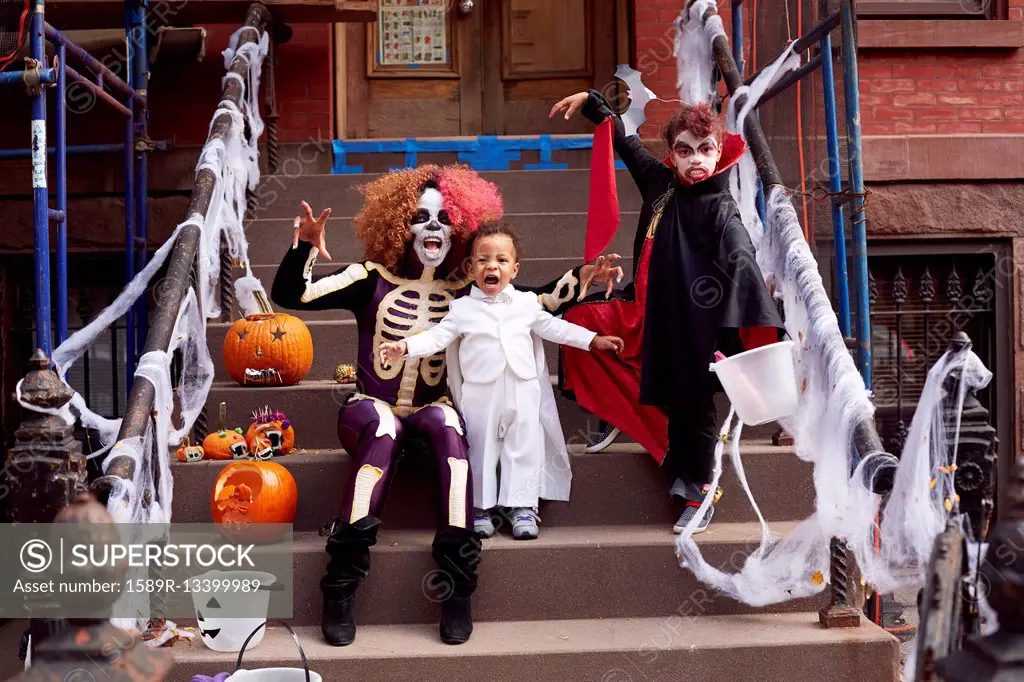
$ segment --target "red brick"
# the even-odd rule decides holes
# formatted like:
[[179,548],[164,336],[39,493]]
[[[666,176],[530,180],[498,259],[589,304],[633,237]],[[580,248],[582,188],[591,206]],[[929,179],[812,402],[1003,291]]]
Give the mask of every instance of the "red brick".
[[1015,121],[1011,122],[1005,121],[999,122],[987,122],[983,124],[983,133],[1024,133],[1024,121]]
[[952,92],[957,90],[957,82],[951,79],[923,79],[917,81],[917,88],[919,91],[934,92]]
[[936,101],[940,104],[963,106],[976,106],[980,104],[980,95],[974,94],[959,94],[955,95],[939,94]]
[[891,64],[887,63],[876,63],[872,62],[859,64],[858,69],[860,79],[871,78],[888,78],[893,76],[893,69]]
[[973,122],[940,122],[936,124],[937,128],[937,133],[942,134],[970,134],[982,132],[982,124]]
[[1007,91],[1024,91],[1024,80],[1007,80],[1003,82],[1003,89]]
[[978,78],[980,75],[980,66],[959,65],[954,68],[954,76],[958,78]]
[[1006,89],[1004,81],[984,79],[958,79],[957,84],[960,91],[965,92],[998,91]]
[[894,95],[893,104],[898,107],[921,105],[931,105],[936,103],[936,94],[928,92],[918,92],[920,93]]
[[1021,21],[1024,17],[1024,10],[1018,7],[1014,7],[1009,9],[1009,19],[1015,21]]
[[982,66],[981,71],[982,77],[1003,78],[1020,77],[1024,76],[1024,64],[1018,63],[1012,63],[1006,60],[993,60],[994,63]]
[[927,108],[916,108],[912,109],[916,121],[956,121],[958,118],[959,109],[951,107],[929,107]]
[[862,124],[862,133],[865,135],[891,135],[894,131],[891,123],[881,123],[872,121],[868,121]]
[[1004,111],[1002,108],[990,107],[969,107],[961,110],[960,115],[961,120],[987,121],[1002,120]]
[[1024,104],[1024,93],[1015,92],[993,93],[987,92],[982,94],[982,104],[993,106],[1011,106]]
[[653,24],[658,22],[658,11],[655,9],[638,7],[635,11],[635,22],[638,28],[637,32],[640,33],[640,27],[649,23]]
[[893,104],[893,96],[885,94],[861,94],[860,99],[861,107],[890,106]]
[[894,125],[894,132],[898,134],[934,134],[938,131],[936,124],[930,123],[925,124],[917,123],[896,122]]
[[869,91],[877,93],[884,92],[912,92],[915,88],[915,82],[909,78],[893,78],[889,79],[884,78],[880,79],[872,79],[868,81],[861,81],[862,90],[866,84],[869,84]]
[[1015,109],[1007,109],[1004,116],[1008,120],[1024,120],[1024,109],[1020,108]]
[[886,107],[876,107],[871,110],[871,120],[880,122],[893,121],[909,121],[914,118],[913,114],[910,110],[902,108]]
[[953,65],[912,63],[906,64],[896,63],[892,65],[893,73],[894,77],[939,77],[943,76],[950,77],[953,75]]

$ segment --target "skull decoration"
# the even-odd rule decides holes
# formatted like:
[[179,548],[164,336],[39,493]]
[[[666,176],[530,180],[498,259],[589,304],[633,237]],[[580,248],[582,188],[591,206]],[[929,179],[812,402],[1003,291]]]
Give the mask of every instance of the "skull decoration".
[[204,459],[204,451],[202,446],[198,445],[192,446],[187,436],[185,440],[175,453],[179,461],[192,463]]
[[421,195],[416,210],[411,219],[410,226],[414,238],[413,249],[425,267],[437,268],[445,261],[452,244],[451,237],[452,227],[448,212],[444,208],[442,193],[430,182]]

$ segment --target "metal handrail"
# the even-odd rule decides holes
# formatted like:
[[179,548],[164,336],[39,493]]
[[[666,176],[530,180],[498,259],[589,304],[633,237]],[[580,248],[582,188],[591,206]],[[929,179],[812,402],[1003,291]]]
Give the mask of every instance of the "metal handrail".
[[[166,287],[162,289],[161,306],[156,312],[147,336],[143,353],[166,350],[170,346],[179,308],[192,284],[192,272],[197,260],[202,229],[194,224],[188,224],[181,229],[168,259]],[[133,382],[118,437],[119,441],[144,435],[151,420],[156,388],[148,381]],[[112,455],[105,475],[93,481],[92,490],[104,503],[117,479],[131,480],[135,474],[136,460],[124,455]],[[211,202],[216,181],[213,171],[204,168],[197,173],[188,207],[185,212],[186,219],[196,215],[205,216]],[[221,101],[229,101],[241,108],[249,71],[248,60],[236,55],[227,71],[241,77],[225,79]],[[253,3],[248,10],[245,25],[257,31],[243,31],[238,37],[238,48],[247,43],[258,42],[271,20],[270,12],[261,3]],[[232,124],[232,116],[226,112],[214,119],[207,140],[207,144],[228,134]]]
[[[863,459],[874,455],[872,463],[864,473],[875,492],[884,493],[891,489],[892,481],[891,477],[895,470],[896,458],[886,453],[873,418],[855,424],[853,431],[853,441],[858,457]],[[748,115],[743,122],[745,135],[760,178],[766,188],[784,185],[781,174],[772,154],[765,135],[756,116]],[[712,49],[715,60],[730,96],[745,85],[726,36],[717,36],[712,43]],[[829,27],[839,23],[840,16],[830,16],[814,27],[808,36],[800,39],[810,46],[810,38],[817,40],[828,32]],[[747,100],[747,95],[742,93],[736,97],[735,110],[741,110]],[[710,7],[701,19],[705,22],[717,14],[716,7]],[[858,309],[862,315],[868,314],[866,309]],[[869,341],[859,339],[861,344]]]

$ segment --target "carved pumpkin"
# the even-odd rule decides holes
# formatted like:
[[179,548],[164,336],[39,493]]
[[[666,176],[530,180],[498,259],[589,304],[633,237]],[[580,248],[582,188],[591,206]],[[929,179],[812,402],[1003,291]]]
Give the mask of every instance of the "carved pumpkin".
[[290,421],[284,413],[270,410],[268,405],[260,410],[254,411],[250,417],[251,423],[245,434],[245,438],[250,454],[258,459],[268,459],[275,455],[287,455],[294,449],[295,433]]
[[220,402],[220,430],[207,435],[203,442],[205,459],[216,460],[247,459],[248,455],[247,444],[241,428],[237,428],[233,430],[227,430],[225,426],[226,418],[226,403]]
[[201,446],[192,446],[188,437],[186,437],[184,442],[180,445],[176,452],[177,460],[184,462],[196,462],[204,459],[204,448]]
[[214,523],[219,525],[222,535],[235,541],[270,542],[279,538],[281,533],[267,529],[261,529],[258,524],[291,524],[294,520],[297,507],[297,484],[288,470],[275,461],[236,461],[226,465],[216,480],[211,498],[211,515]]
[[225,367],[228,373],[235,382],[245,385],[291,385],[299,382],[307,375],[312,365],[313,355],[313,345],[309,330],[299,318],[283,313],[264,312],[248,316],[233,323],[225,337],[223,352]]

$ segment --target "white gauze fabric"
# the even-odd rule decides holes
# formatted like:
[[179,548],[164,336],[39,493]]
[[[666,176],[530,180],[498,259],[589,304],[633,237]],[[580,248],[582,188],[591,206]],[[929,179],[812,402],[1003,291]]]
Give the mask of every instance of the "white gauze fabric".
[[[899,585],[918,584],[923,557],[926,563],[934,537],[945,524],[944,500],[952,493],[952,475],[946,475],[934,494],[921,493],[949,462],[949,447],[936,434],[945,434],[941,395],[926,390],[914,420],[918,435],[932,433],[930,438],[911,440],[899,472],[881,529],[875,523],[879,500],[865,485],[863,471],[879,453],[870,453],[854,468],[853,434],[857,424],[873,419],[874,409],[862,379],[840,333],[837,320],[792,205],[782,187],[769,188],[768,227],[762,231],[758,220],[752,217],[756,184],[752,158],[731,179],[731,187],[756,249],[758,265],[785,304],[787,334],[797,342],[794,357],[800,396],[797,411],[779,423],[794,437],[797,456],[813,463],[817,501],[815,515],[800,523],[781,540],[773,540],[742,473],[738,425],[733,433],[731,454],[740,482],[761,522],[761,543],[738,572],[729,573],[708,565],[690,535],[710,502],[710,495],[691,524],[676,541],[676,553],[682,566],[691,569],[702,582],[739,601],[759,606],[811,595],[824,588],[828,578],[830,537],[846,537],[868,582],[885,592]],[[740,88],[729,103],[728,124],[731,131],[743,135],[742,123],[766,90],[784,74],[800,65],[792,45],[748,87]],[[963,391],[985,381],[983,367],[962,353],[958,362],[944,358],[928,377],[936,389],[957,366],[964,368]],[[701,69],[690,68],[679,76],[695,79],[689,89],[700,86]],[[724,446],[715,449],[714,486],[718,483]],[[882,537],[883,554],[874,552],[874,534],[877,529]],[[739,93],[749,96],[739,113],[734,108]],[[688,54],[707,54],[683,44],[679,50]],[[701,38],[694,31],[679,35],[683,40]],[[729,432],[732,414],[721,431]],[[963,395],[953,412],[959,415]],[[710,44],[714,29],[704,39]]]
[[[148,291],[155,275],[164,266],[185,226],[200,227],[198,295],[191,289],[178,308],[174,332],[168,348],[142,355],[134,378],[150,382],[155,387],[154,418],[143,436],[116,441],[122,419],[107,419],[91,411],[82,396],[76,392],[69,405],[56,412],[69,424],[76,422],[97,432],[102,447],[90,455],[95,457],[114,447],[114,455],[125,455],[135,460],[135,475],[132,481],[118,481],[107,506],[116,522],[169,523],[173,494],[168,454],[192,428],[207,399],[214,371],[206,339],[206,320],[220,314],[217,290],[222,237],[232,257],[245,267],[248,276],[239,288],[244,292],[243,313],[256,312],[255,293],[263,290],[251,273],[247,253],[247,244],[242,226],[247,191],[255,188],[259,180],[257,139],[264,126],[259,114],[258,90],[261,66],[269,47],[269,37],[264,33],[259,42],[236,46],[243,28],[233,34],[225,59],[241,58],[249,64],[250,76],[247,80],[229,73],[243,84],[241,107],[222,99],[212,119],[227,115],[231,120],[226,134],[205,144],[196,171],[209,170],[215,179],[211,203],[206,216],[193,215],[181,224],[119,295],[91,323],[68,338],[51,354],[59,376],[66,383],[67,371],[90,347]],[[180,378],[175,386],[171,381],[170,362],[176,351],[181,357]],[[54,413],[22,402],[23,407],[41,412]],[[176,408],[179,414],[176,425],[171,419]]]
[[682,10],[675,23],[674,55],[677,63],[677,87],[682,103],[695,104],[710,102],[716,93],[717,89],[711,45],[714,37],[725,34],[723,23],[717,13],[704,22],[703,15],[710,8],[718,9],[715,0],[696,0],[690,8]]

